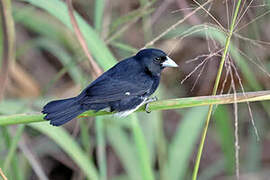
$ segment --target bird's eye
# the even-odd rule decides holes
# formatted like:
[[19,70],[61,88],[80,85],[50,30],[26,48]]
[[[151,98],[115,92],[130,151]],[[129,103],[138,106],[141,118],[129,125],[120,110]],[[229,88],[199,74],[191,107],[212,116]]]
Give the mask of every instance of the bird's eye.
[[154,60],[154,62],[159,63],[161,62],[161,57],[156,57]]
[[158,64],[159,64],[163,63],[166,59],[166,56],[160,56],[162,57],[158,57],[154,58],[154,62]]

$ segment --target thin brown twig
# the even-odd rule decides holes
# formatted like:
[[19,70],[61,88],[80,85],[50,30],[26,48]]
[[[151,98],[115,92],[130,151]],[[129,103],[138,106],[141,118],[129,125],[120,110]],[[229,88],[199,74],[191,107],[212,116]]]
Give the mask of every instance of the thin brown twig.
[[229,0],[225,0],[226,11],[227,21],[227,29],[229,29],[230,19],[229,14],[228,1]]
[[[197,57],[193,59],[193,61],[197,60],[201,57],[205,57],[207,58],[203,60],[202,63],[201,63],[197,66],[201,66],[202,65],[202,67],[199,73],[199,74],[196,79],[190,91],[192,92],[193,91],[195,87],[198,82],[199,79],[202,74],[207,63],[206,63],[207,61],[206,60],[210,58],[208,57],[218,56],[218,54],[222,49],[216,52],[212,52],[211,48],[210,47],[210,43],[212,40],[214,47],[215,45],[216,50],[218,48],[215,42],[212,38],[211,36],[209,41],[209,37],[207,31],[206,32],[206,37],[208,46],[208,50],[210,54],[197,56]],[[189,62],[191,62],[190,59]],[[181,83],[183,82],[182,80]],[[203,63],[203,65],[201,64]]]
[[208,62],[204,63],[197,77],[196,78],[196,79],[190,91],[192,92],[197,84],[199,79],[200,79],[201,76],[204,70],[207,63]]
[[236,5],[236,1],[233,1],[233,7],[231,13],[232,11],[231,16],[233,18],[234,13]]
[[228,79],[229,71],[229,65],[228,61],[225,61],[225,66],[226,74],[223,82],[222,85],[221,89],[220,94],[223,94],[225,87],[226,84]]
[[4,174],[1,168],[0,169],[0,175],[3,179],[4,180],[8,180],[6,176]]
[[254,8],[263,7],[269,6],[270,4],[258,4],[260,5],[256,5],[250,6],[250,8]]
[[[235,28],[235,30],[240,23],[246,13],[250,7],[254,0],[251,0],[247,7],[244,11],[242,15],[238,18],[238,22],[236,23]],[[242,11],[246,2],[245,0],[244,3],[242,6],[242,8],[239,14],[241,14]]]
[[194,2],[206,12],[219,26],[224,32],[228,32],[226,30],[222,25],[209,11],[202,6],[204,5],[202,5],[198,2],[195,0],[192,1]]
[[207,30],[207,25],[204,25],[205,33],[207,45],[208,51],[210,54],[212,52],[210,42],[212,42],[208,39],[211,38],[211,39],[213,38],[209,37],[209,34]]
[[214,39],[210,33],[209,35],[209,32],[207,30],[207,26],[205,23],[204,28],[206,31],[205,32],[206,36],[206,40],[208,48],[209,53],[213,53],[213,50],[211,48],[211,44],[210,43],[212,42],[214,49],[218,49],[219,47]]
[[233,91],[234,97],[234,116],[235,120],[234,124],[235,128],[234,134],[235,140],[235,158],[236,174],[236,179],[239,180],[240,178],[240,172],[239,153],[240,146],[239,145],[239,133],[238,129],[239,125],[238,120],[238,105],[236,101],[237,98],[235,84],[233,76],[231,62],[229,62],[229,70],[231,78],[231,83]]
[[209,55],[209,53],[207,54],[203,54],[199,55],[194,58],[188,60],[187,59],[185,63],[187,64],[198,61],[199,60],[202,58],[208,58],[206,57],[210,56],[211,52]]
[[183,11],[189,10],[193,10],[197,8],[195,7],[190,7],[188,8],[182,8],[175,10],[171,11],[171,13],[177,13]]
[[270,73],[261,65],[260,65],[253,60],[245,53],[241,50],[237,48],[237,51],[248,60],[255,65],[263,72],[270,78]]
[[[244,3],[243,3],[241,8],[239,12],[239,14],[240,16],[244,8],[247,1],[248,0],[245,0]],[[253,0],[250,1],[252,2]],[[245,10],[246,10],[246,9],[245,8]]]
[[224,48],[220,49],[213,53],[210,53],[209,56],[204,59],[200,64],[195,67],[193,71],[192,71],[186,76],[185,77],[182,81],[181,79],[181,84],[183,84],[192,74],[196,72],[199,68],[200,67],[209,59],[212,57],[216,56],[217,54],[221,52]]
[[269,10],[264,13],[256,17],[246,24],[235,30],[234,32],[237,32],[241,30],[254,22],[261,18],[270,13],[270,10]]
[[208,4],[214,0],[209,0],[203,4],[199,7],[198,7],[193,11],[191,12],[183,18],[171,26],[162,33],[155,38],[151,41],[146,44],[145,45],[143,48],[140,49],[143,49],[147,47],[151,46],[165,35],[169,32],[174,29],[179,25],[189,18],[202,8],[204,6]]
[[[255,123],[252,111],[250,105],[250,104],[251,103],[247,102],[248,109],[251,120],[252,125],[254,129],[254,131],[258,142],[260,140],[257,128],[255,124]],[[230,63],[232,68],[234,69],[236,77],[237,77],[239,83],[244,96],[245,96],[245,92],[243,84],[239,74],[236,67],[233,62],[233,61]]]
[[192,29],[196,29],[198,26],[202,26],[200,25],[194,25],[194,26],[185,31],[180,34],[180,36],[182,36],[181,38],[175,37],[174,38],[174,39],[178,39],[178,41],[175,41],[174,45],[172,47],[168,53],[169,56],[173,51],[174,51],[177,46],[178,42],[180,44],[182,40],[186,37],[198,32],[203,31],[203,29],[194,30]]
[[66,3],[68,7],[68,11],[70,18],[71,23],[75,32],[75,36],[76,35],[81,46],[83,50],[89,61],[91,68],[91,73],[94,78],[96,78],[100,75],[101,75],[103,71],[101,69],[95,61],[90,53],[88,49],[88,47],[82,33],[81,32],[75,17],[73,11],[72,0],[66,0]]
[[270,42],[259,40],[249,38],[244,36],[237,33],[233,33],[234,36],[239,38],[240,39],[247,41],[253,44],[254,45],[255,45],[261,48],[266,48],[262,45],[265,45],[270,46]]

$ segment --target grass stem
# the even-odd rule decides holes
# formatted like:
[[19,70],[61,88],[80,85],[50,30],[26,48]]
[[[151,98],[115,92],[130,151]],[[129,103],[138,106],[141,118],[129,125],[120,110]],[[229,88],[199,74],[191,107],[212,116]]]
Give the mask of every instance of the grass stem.
[[[158,110],[162,110],[177,109],[191,107],[211,105],[218,104],[231,104],[235,103],[248,102],[263,101],[270,100],[270,90],[266,91],[245,92],[245,94],[241,93],[236,93],[236,101],[234,101],[234,96],[233,94],[213,96],[204,96],[184,98],[164,100],[155,102],[149,103],[149,110],[151,111]],[[0,116],[0,126],[8,125],[21,124],[26,124],[30,123],[35,122],[45,121],[42,114],[38,112],[39,113],[28,113],[9,115],[4,115]],[[103,111],[96,112],[94,111],[87,111],[78,117],[91,117],[104,115],[113,114],[111,112]],[[145,107],[141,107],[136,111],[144,111]]]
[[[241,3],[241,0],[238,0],[238,1],[234,14],[233,19],[231,24],[229,33],[227,37],[225,47],[221,60],[216,79],[214,86],[212,95],[216,95],[218,87],[220,80],[221,74],[223,69],[224,63],[226,59],[230,44],[231,39],[238,14]],[[192,176],[192,180],[196,180],[197,178],[199,167],[205,140],[212,112],[213,108],[213,105],[210,105],[209,108],[206,121],[205,126],[203,130],[199,147],[198,151],[194,168]]]

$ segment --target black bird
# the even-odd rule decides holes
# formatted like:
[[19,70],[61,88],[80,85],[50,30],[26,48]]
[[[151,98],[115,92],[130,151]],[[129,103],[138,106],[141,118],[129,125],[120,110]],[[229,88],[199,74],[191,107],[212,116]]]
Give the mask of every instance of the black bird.
[[148,49],[144,49],[140,51],[135,55],[120,62],[104,73],[94,81],[77,96],[72,98],[53,101],[44,106],[42,113],[47,115],[43,119],[49,120],[51,125],[59,126],[71,120],[87,110],[92,110],[96,111],[103,110],[108,110],[116,113],[121,116],[126,116],[138,109],[142,105],[147,103],[152,100],[148,97],[153,94],[159,85],[161,71],[166,67],[177,67],[179,66],[162,51],[158,49]]

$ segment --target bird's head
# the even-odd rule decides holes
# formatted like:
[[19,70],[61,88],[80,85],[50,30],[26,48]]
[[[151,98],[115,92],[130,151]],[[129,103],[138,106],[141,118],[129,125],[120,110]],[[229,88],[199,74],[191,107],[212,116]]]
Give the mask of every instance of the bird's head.
[[149,49],[144,49],[138,52],[135,56],[135,58],[139,60],[143,67],[153,75],[157,75],[159,76],[162,70],[167,67],[178,67],[178,66],[173,60],[168,57],[166,53],[161,50],[152,48],[147,48]]

